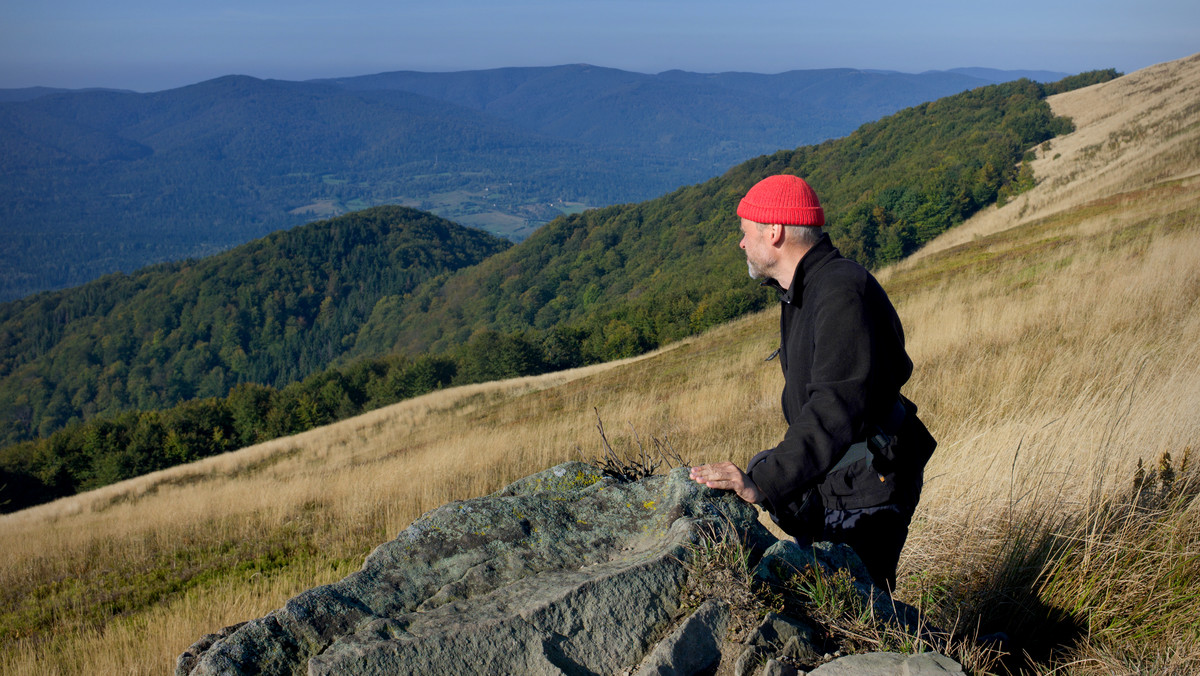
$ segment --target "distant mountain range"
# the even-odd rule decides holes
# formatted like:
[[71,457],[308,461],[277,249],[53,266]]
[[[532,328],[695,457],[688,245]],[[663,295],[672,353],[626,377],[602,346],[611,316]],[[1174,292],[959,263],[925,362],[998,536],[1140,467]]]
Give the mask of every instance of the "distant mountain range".
[[554,216],[596,206],[643,200],[714,175],[748,157],[845,135],[863,123],[909,106],[1006,78],[1004,71],[885,73],[845,69],[798,71],[777,74],[668,72],[650,75],[584,65],[444,73],[401,72],[310,82],[267,81],[234,75],[177,89],[147,94],[105,90],[68,91],[36,88],[0,92],[0,301],[78,284],[116,270],[131,271],[150,263],[208,255],[276,230],[376,204],[391,203],[418,207],[519,241]]
[[1056,81],[1068,75],[1066,73],[1042,70],[1003,70],[979,67],[953,68],[945,72],[960,74],[991,81],[997,83],[1023,78],[1044,83]]

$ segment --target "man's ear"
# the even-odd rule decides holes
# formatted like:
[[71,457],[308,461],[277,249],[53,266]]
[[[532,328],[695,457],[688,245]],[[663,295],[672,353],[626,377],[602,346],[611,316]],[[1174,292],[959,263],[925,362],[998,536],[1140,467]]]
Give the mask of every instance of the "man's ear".
[[768,227],[770,228],[767,234],[769,243],[773,246],[777,246],[781,245],[785,238],[786,232],[785,226],[778,224],[772,224]]

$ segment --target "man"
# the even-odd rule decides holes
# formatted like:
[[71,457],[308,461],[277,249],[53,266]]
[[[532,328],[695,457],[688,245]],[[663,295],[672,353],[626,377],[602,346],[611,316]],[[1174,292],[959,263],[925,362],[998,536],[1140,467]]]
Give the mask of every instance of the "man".
[[710,487],[734,490],[743,500],[764,506],[783,530],[803,544],[815,541],[845,542],[860,556],[877,585],[894,588],[897,563],[922,486],[923,467],[937,444],[916,415],[916,407],[899,392],[912,373],[912,363],[905,351],[902,324],[885,292],[867,269],[840,254],[823,231],[824,213],[813,190],[797,176],[775,175],[758,182],[740,202],[738,209],[749,273],[781,293],[781,340],[778,354],[785,378],[781,404],[789,427],[779,445],[755,455],[745,473],[730,461],[691,468],[691,478]]

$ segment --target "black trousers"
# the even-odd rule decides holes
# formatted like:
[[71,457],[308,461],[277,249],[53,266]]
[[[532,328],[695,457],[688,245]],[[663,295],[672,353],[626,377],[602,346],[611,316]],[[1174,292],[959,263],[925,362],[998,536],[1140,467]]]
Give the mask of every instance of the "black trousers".
[[908,490],[903,493],[904,501],[860,509],[824,509],[824,523],[819,526],[821,507],[817,504],[806,528],[795,529],[796,521],[782,522],[776,518],[776,522],[794,537],[800,546],[809,546],[814,540],[848,544],[862,561],[876,586],[886,589],[890,593],[895,587],[898,562],[921,491],[921,479],[912,479]]
[[895,587],[898,562],[904,546],[915,507],[889,505],[887,509],[872,511],[862,510],[857,514],[852,514],[852,519],[826,524],[822,539],[836,543],[844,543],[851,547],[863,562],[874,583],[890,593]]

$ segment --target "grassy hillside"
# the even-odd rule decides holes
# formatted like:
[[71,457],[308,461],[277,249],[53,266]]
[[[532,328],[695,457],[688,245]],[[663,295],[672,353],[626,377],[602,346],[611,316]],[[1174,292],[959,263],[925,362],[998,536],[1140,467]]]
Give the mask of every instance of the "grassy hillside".
[[[925,494],[901,563],[899,596],[964,632],[1006,630],[1040,673],[1194,673],[1200,662],[1195,586],[1200,583],[1200,536],[1194,499],[1180,461],[1200,426],[1200,226],[1200,128],[1175,103],[1200,82],[1200,58],[1150,69],[1051,100],[1057,111],[1077,107],[1095,111],[1074,133],[1052,143],[1048,172],[1030,192],[963,226],[976,234],[885,271],[882,277],[905,323],[917,372],[904,392],[917,402],[941,445],[928,470]],[[542,377],[437,392],[334,425],[112,486],[0,518],[0,671],[7,673],[163,673],[191,642],[219,627],[263,614],[303,589],[340,578],[357,568],[366,552],[430,508],[494,490],[512,479],[598,449],[594,406],[617,444],[632,446],[632,431],[667,439],[691,462],[732,458],[742,463],[782,436],[778,365],[761,361],[775,344],[778,318],[768,310],[677,343],[647,357]],[[1143,140],[1124,147],[1155,150],[1137,163],[1072,145],[1104,124],[1105,115],[1136,118]],[[1090,197],[1085,186],[1118,178],[1122,189]],[[1140,459],[1145,466],[1142,498],[1129,496]],[[1164,482],[1165,466],[1179,478]]]

